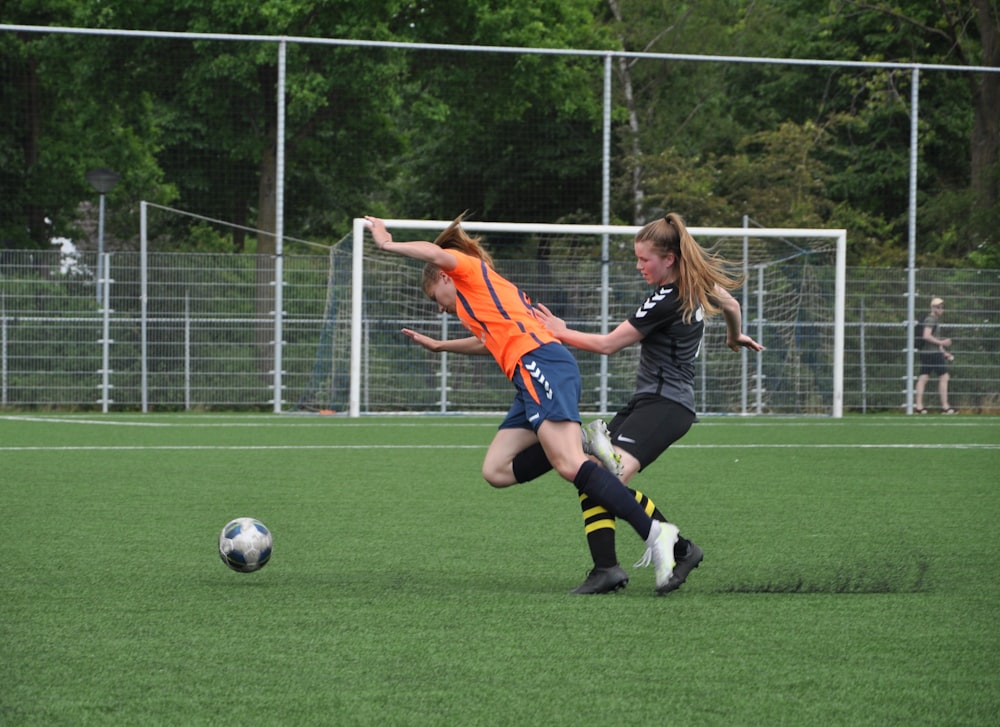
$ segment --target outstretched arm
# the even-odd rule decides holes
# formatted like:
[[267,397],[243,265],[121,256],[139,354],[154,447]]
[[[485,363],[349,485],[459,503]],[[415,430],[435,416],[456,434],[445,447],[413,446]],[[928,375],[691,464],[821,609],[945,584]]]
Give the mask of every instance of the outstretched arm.
[[716,286],[711,299],[720,307],[726,323],[727,331],[726,344],[732,351],[739,351],[742,347],[754,351],[761,351],[764,347],[749,336],[742,332],[742,325],[740,304],[729,292],[720,286]]
[[366,224],[370,229],[375,244],[378,249],[430,263],[445,271],[454,270],[457,266],[457,262],[453,256],[447,253],[434,243],[426,241],[417,241],[401,243],[393,240],[382,219],[372,216],[365,216]]
[[608,334],[600,334],[586,333],[569,328],[563,319],[556,316],[544,305],[535,304],[536,316],[554,336],[564,343],[579,349],[607,355],[612,354],[628,346],[641,340],[644,336],[628,321],[624,321]]
[[450,352],[473,355],[488,354],[489,352],[485,345],[478,339],[472,336],[458,339],[441,340],[433,338],[404,327],[401,332],[410,338],[416,343],[428,350],[434,352]]

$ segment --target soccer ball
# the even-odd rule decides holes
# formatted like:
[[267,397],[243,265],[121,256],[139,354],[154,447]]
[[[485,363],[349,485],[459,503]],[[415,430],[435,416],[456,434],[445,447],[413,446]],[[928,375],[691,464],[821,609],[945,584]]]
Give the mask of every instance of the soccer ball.
[[220,535],[218,550],[221,560],[230,568],[236,571],[246,573],[258,570],[268,563],[272,553],[272,535],[266,526],[255,518],[244,517],[233,520],[226,524]]

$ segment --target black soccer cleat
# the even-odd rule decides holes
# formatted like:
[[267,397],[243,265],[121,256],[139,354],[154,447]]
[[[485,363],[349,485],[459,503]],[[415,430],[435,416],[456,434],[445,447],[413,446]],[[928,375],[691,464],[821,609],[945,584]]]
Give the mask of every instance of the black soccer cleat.
[[692,570],[698,567],[704,556],[702,549],[693,542],[689,540],[686,554],[681,557],[676,557],[676,563],[671,576],[665,585],[656,589],[657,596],[664,596],[677,589],[684,583],[687,577]]
[[584,582],[569,593],[573,594],[600,594],[611,593],[625,588],[629,579],[627,572],[618,564],[604,569],[596,567],[589,572]]

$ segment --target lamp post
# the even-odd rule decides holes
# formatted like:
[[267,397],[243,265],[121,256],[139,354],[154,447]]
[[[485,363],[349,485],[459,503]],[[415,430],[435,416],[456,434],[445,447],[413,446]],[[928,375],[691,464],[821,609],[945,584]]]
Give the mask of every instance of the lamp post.
[[86,172],[86,179],[100,195],[99,210],[98,247],[97,272],[97,302],[102,305],[104,234],[105,200],[105,195],[111,192],[120,180],[119,174],[107,168],[102,167]]

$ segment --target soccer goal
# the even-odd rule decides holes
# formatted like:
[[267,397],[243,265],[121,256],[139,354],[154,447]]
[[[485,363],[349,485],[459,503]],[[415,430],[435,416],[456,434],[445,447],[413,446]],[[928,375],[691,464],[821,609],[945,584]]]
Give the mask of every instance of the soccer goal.
[[[718,251],[744,273],[747,282],[735,294],[742,302],[744,328],[767,348],[761,354],[735,353],[725,347],[725,325],[720,316],[709,319],[696,382],[696,400],[700,414],[810,414],[842,417],[843,408],[846,250],[845,230],[693,227],[688,230],[703,246]],[[399,332],[405,326],[442,339],[468,335],[454,316],[440,314],[420,289],[420,263],[377,251],[361,217],[354,220],[350,249],[331,254],[325,344],[318,357],[328,357],[327,379],[310,394],[309,408],[334,409],[355,417],[365,413],[461,413],[505,411],[510,401],[510,385],[490,357],[427,353]],[[501,273],[518,284],[534,302],[544,303],[576,329],[605,332],[629,316],[649,290],[636,271],[632,243],[639,226],[508,223],[466,221],[463,227],[483,239]],[[637,345],[608,357],[575,350],[585,383],[581,411],[607,413],[624,404],[632,391],[638,356]],[[397,240],[433,239],[450,221],[392,219],[385,222]]]

